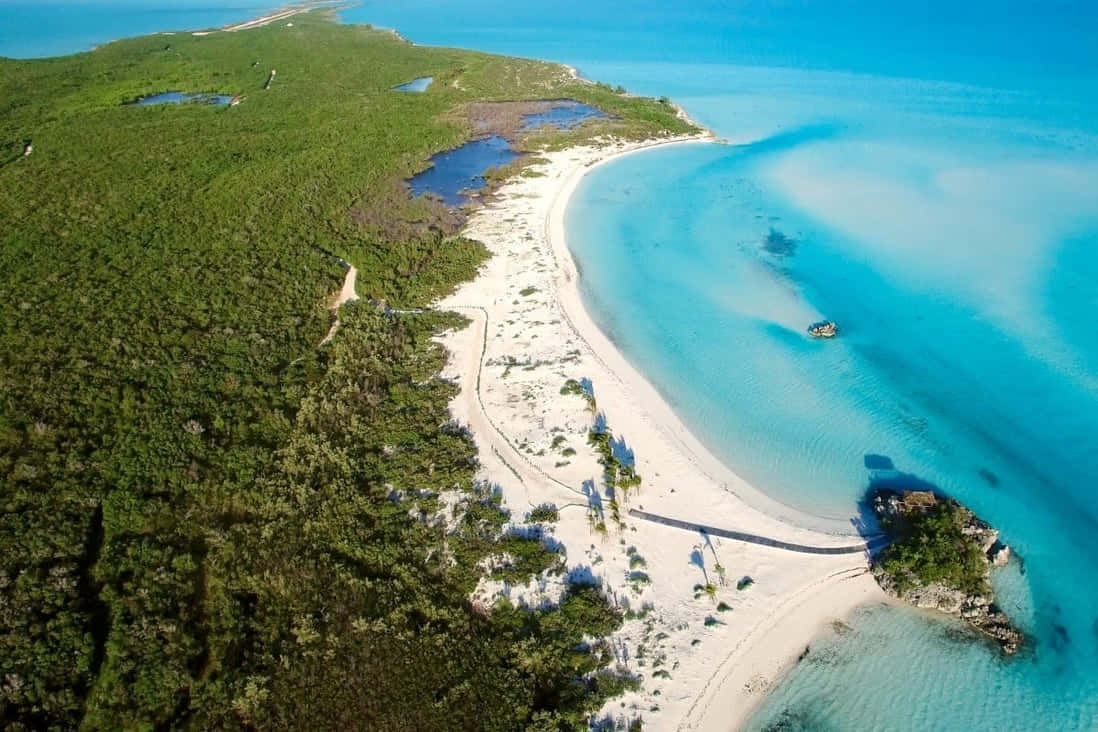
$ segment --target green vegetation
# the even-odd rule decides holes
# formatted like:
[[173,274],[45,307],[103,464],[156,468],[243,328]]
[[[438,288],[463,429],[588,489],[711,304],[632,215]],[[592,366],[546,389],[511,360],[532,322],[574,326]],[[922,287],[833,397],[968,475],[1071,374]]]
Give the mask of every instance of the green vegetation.
[[632,571],[627,574],[627,581],[634,593],[638,594],[642,594],[644,589],[651,584],[651,578],[646,572],[640,571]]
[[900,517],[882,522],[882,527],[896,539],[875,558],[874,568],[889,578],[901,595],[919,584],[926,585],[938,583],[969,595],[985,595],[990,593],[987,580],[987,561],[978,536],[964,531],[973,519],[971,512],[953,500],[941,500],[922,511],[913,510],[906,512]]
[[594,395],[590,392],[578,381],[574,379],[568,379],[562,387],[560,391],[561,395],[574,395],[583,397],[587,403],[587,408],[593,415],[597,410],[597,406]]
[[543,504],[532,509],[529,514],[528,519],[529,523],[556,523],[559,519],[559,511],[556,506],[549,504]]
[[596,450],[599,456],[599,462],[604,468],[604,479],[608,487],[616,493],[615,489],[620,489],[624,495],[631,488],[639,486],[642,481],[641,476],[635,472],[634,466],[623,463],[614,453],[613,444],[613,434],[609,429],[601,430],[591,429],[588,434],[588,441]]
[[[597,105],[613,115],[555,140],[597,133],[636,137],[689,129],[660,104],[575,81],[558,65],[410,45],[387,33],[331,24],[313,12],[285,23],[233,34],[152,36],[113,43],[78,57],[0,62],[0,474],[0,716],[4,728],[585,729],[587,716],[634,681],[608,669],[613,656],[599,639],[622,621],[595,587],[573,586],[556,608],[476,607],[468,599],[486,567],[513,582],[559,568],[559,556],[505,529],[508,518],[495,499],[473,487],[474,447],[447,414],[454,387],[437,378],[444,358],[432,335],[462,323],[452,314],[383,315],[369,301],[421,308],[476,273],[484,247],[456,236],[458,220],[430,200],[411,199],[400,182],[473,133],[463,106],[474,100],[570,97]],[[164,90],[243,94],[236,108],[189,105],[136,108],[121,103]],[[337,338],[318,348],[331,322],[327,304],[344,277],[336,255],[357,266],[359,303],[343,307]],[[393,94],[391,86],[425,74],[437,79],[426,94]],[[21,158],[22,139],[34,138],[35,153]],[[261,91],[270,68],[278,69],[277,84]]]
[[704,594],[710,598],[715,600],[718,589],[717,585],[711,582],[708,582],[704,584],[696,584],[693,589],[695,599],[699,599]]

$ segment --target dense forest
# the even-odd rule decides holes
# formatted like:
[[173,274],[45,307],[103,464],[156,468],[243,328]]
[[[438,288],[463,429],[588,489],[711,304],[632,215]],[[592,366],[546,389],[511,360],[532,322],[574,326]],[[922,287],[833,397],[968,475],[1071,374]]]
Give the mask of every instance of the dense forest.
[[[610,115],[550,142],[607,134],[637,138],[687,129],[668,105],[577,81],[558,65],[410,45],[390,33],[334,24],[315,12],[286,23],[237,33],[163,34],[111,43],[88,54],[32,61],[0,60],[0,644],[0,725],[6,728],[574,729],[632,680],[616,672],[603,638],[621,621],[596,586],[571,585],[555,608],[476,607],[467,599],[490,565],[511,582],[562,569],[559,558],[536,540],[518,537],[491,487],[476,485],[474,444],[447,411],[455,388],[437,377],[445,357],[431,336],[463,323],[452,313],[395,314],[373,305],[424,306],[474,274],[486,255],[481,245],[456,236],[458,220],[428,200],[411,198],[403,181],[442,151],[476,134],[466,111],[472,101],[572,98],[597,105]],[[240,105],[128,106],[136,98],[167,90],[240,94]],[[321,347],[332,317],[327,305],[344,276],[338,257],[357,265],[359,302],[343,306],[339,334]],[[425,94],[392,93],[391,87],[426,74],[437,80]],[[271,68],[278,72],[269,92],[262,90]]]

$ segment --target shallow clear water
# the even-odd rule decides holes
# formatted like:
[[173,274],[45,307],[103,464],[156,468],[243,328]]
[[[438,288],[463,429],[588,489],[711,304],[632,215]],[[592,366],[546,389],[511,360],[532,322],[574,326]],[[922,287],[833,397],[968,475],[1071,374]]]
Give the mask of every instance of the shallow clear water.
[[459,206],[468,199],[468,194],[485,186],[485,180],[482,174],[488,169],[504,165],[518,157],[507,140],[499,136],[493,136],[472,141],[452,150],[440,153],[431,158],[433,166],[415,176],[409,182],[414,196],[418,196],[427,193],[437,195],[450,206]]
[[[781,106],[787,125],[748,144],[666,148],[595,170],[583,183],[567,214],[584,295],[596,319],[647,373],[706,444],[766,493],[796,508],[826,517],[851,516],[866,487],[875,455],[888,457],[914,484],[928,482],[958,497],[998,527],[1026,561],[1024,583],[1032,598],[1035,659],[1019,659],[1004,673],[995,654],[982,647],[946,654],[927,625],[890,609],[872,645],[849,640],[851,673],[839,679],[794,673],[766,709],[814,709],[808,728],[948,729],[959,717],[981,729],[1093,729],[1098,711],[1082,702],[1098,696],[1098,595],[1095,586],[1098,517],[1092,497],[1098,459],[1098,357],[1092,325],[1098,235],[1098,147],[1090,133],[991,114],[992,103],[973,115],[962,96],[934,85],[856,80],[864,96],[853,94],[844,75],[741,69],[734,73],[760,109]],[[838,321],[842,335],[827,342],[808,339],[803,328],[823,316]],[[812,87],[812,98],[772,100],[763,89]],[[867,696],[863,689],[886,668],[897,681]],[[828,705],[797,701],[805,694],[829,694]]]
[[746,726],[753,732],[771,729],[787,732],[822,732],[826,730],[888,730],[896,732],[922,732],[926,730],[1093,730],[1098,708],[1093,688],[1074,684],[1070,670],[1063,667],[1055,656],[1020,663],[999,658],[959,623],[878,606],[861,609],[844,629],[816,642],[761,711]]
[[[589,76],[641,93],[670,96],[734,145],[688,145],[628,157],[588,175],[568,211],[569,234],[590,311],[712,450],[774,498],[823,518],[850,518],[874,468],[886,457],[913,481],[929,482],[955,495],[990,520],[1025,560],[995,577],[1004,605],[1035,636],[1030,655],[1005,663],[988,646],[966,640],[957,628],[913,612],[878,607],[859,614],[849,635],[818,644],[759,712],[758,729],[781,718],[803,729],[1098,729],[1098,515],[1092,494],[1098,469],[1098,112],[1098,14],[1092,2],[949,1],[902,4],[837,0],[831,3],[698,0],[687,5],[638,0],[625,12],[611,0],[540,4],[482,0],[405,0],[399,3],[369,1],[343,13],[344,19],[395,28],[412,40],[564,61]],[[838,321],[842,336],[826,343],[806,338],[804,327],[823,316]],[[0,23],[0,53],[11,53],[11,37],[52,42],[41,27],[13,35],[11,23]],[[451,180],[468,187],[486,166],[479,162]],[[0,0],[0,19],[11,21],[13,4]]]
[[133,104],[137,106],[152,106],[166,104],[199,103],[220,106],[228,106],[232,101],[233,95],[205,94],[200,94],[177,92],[173,91],[148,96],[137,100]]
[[433,81],[433,77],[427,76],[418,78],[398,86],[393,89],[396,91],[404,92],[421,93],[426,92]]

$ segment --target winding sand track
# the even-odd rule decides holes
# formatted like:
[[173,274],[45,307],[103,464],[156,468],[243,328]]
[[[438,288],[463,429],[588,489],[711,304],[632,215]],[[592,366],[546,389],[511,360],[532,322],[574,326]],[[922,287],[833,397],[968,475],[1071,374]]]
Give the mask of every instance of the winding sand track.
[[341,290],[334,297],[329,308],[335,315],[335,319],[326,335],[318,346],[323,346],[333,338],[341,326],[341,321],[339,317],[339,308],[344,304],[358,299],[356,291],[357,268],[340,258],[339,263],[347,270]]
[[546,474],[517,449],[486,412],[481,396],[481,374],[487,343],[488,314],[485,308],[476,306],[449,305],[444,309],[460,311],[471,317],[478,349],[457,354],[461,361],[459,381],[464,384],[473,384],[473,388],[462,388],[458,399],[466,403],[464,413],[469,416],[469,426],[475,435],[488,441],[492,452],[526,488],[528,497],[530,484],[541,484],[549,489],[537,492],[541,496],[549,495],[558,500],[557,509],[573,505],[586,507],[586,497],[584,493]]

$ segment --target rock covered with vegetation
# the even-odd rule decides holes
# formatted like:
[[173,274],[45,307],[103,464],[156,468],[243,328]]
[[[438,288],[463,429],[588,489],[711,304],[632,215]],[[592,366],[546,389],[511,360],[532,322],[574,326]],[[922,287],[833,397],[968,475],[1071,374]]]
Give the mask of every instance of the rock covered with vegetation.
[[882,528],[893,541],[873,559],[872,568],[875,578],[886,592],[918,607],[939,610],[958,617],[997,642],[1007,654],[1016,653],[1025,639],[1023,634],[1012,625],[1009,619],[996,605],[990,581],[991,567],[1004,561],[1009,550],[999,540],[998,532],[979,519],[968,509],[953,499],[939,497],[929,491],[906,491],[902,493],[880,488],[869,497]]

